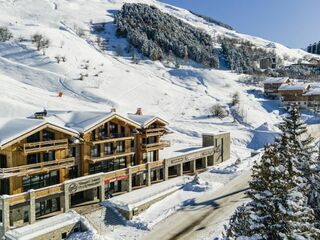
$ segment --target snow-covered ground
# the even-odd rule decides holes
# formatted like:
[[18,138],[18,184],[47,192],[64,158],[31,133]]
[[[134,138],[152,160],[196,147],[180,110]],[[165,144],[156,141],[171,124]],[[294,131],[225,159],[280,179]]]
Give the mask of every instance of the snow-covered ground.
[[[140,106],[145,113],[159,115],[168,121],[174,133],[170,137],[176,148],[201,146],[200,138],[202,133],[222,130],[231,132],[233,155],[239,154],[233,149],[249,147],[255,149],[262,148],[264,141],[251,141],[259,136],[268,135],[279,118],[277,114],[268,111],[268,103],[260,102],[256,95],[250,92],[251,88],[237,81],[244,76],[225,71],[203,69],[191,66],[183,66],[179,69],[165,67],[162,63],[144,60],[138,65],[131,63],[130,57],[117,57],[114,52],[118,45],[124,48],[127,44],[124,39],[117,39],[114,35],[113,15],[125,1],[103,0],[87,1],[77,0],[73,1],[57,0],[24,0],[8,1],[0,0],[1,25],[8,26],[16,38],[9,42],[0,44],[0,78],[1,82],[0,117],[27,116],[43,108],[65,110],[108,110],[115,106],[120,113],[134,112]],[[269,41],[237,33],[206,22],[183,9],[174,7],[152,0],[137,0],[128,2],[141,2],[155,5],[162,10],[206,31],[210,34],[217,33],[247,39],[260,46],[267,45]],[[45,55],[36,51],[30,40],[30,36],[35,33],[42,33],[50,39],[51,45],[46,51]],[[107,51],[101,51],[95,42],[97,36],[91,30],[91,25],[102,22],[106,23],[105,30],[99,35],[109,40]],[[210,117],[210,108],[218,102],[233,114],[223,120]],[[308,54],[298,50],[292,50],[276,44],[276,49],[295,58]],[[234,92],[239,92],[241,101],[237,111],[231,111],[229,103]],[[66,56],[66,62],[56,63],[55,56]],[[78,29],[83,29],[85,34],[82,38],[77,35]],[[83,80],[79,80],[80,74],[87,75]],[[263,125],[271,129],[258,130]],[[59,92],[63,92],[63,97],[58,97]],[[18,38],[26,40],[18,42]]]
[[[248,157],[241,159],[232,159],[209,169],[205,172],[201,173],[196,177],[184,177],[172,179],[167,182],[168,186],[173,185],[180,185],[180,189],[162,200],[154,204],[144,212],[130,220],[124,225],[106,225],[101,210],[95,212],[87,216],[91,219],[98,219],[102,222],[99,226],[99,232],[95,231],[91,231],[75,235],[70,239],[74,239],[75,236],[86,239],[88,235],[96,240],[100,238],[121,240],[142,239],[159,223],[177,212],[187,208],[191,206],[200,200],[204,200],[209,199],[233,179],[250,169],[255,160],[258,160],[260,155],[254,157]],[[145,188],[134,196],[135,191],[121,196],[121,199],[114,201],[118,203],[120,200],[129,203],[133,202],[132,197],[139,198],[147,197],[152,193],[160,189],[156,184],[149,187]],[[215,229],[209,229],[203,236],[203,238],[216,237],[220,236],[223,230],[223,226],[229,220],[227,215],[224,221],[219,223]],[[102,205],[110,206],[110,204],[104,204]]]
[[[301,50],[287,48],[277,43],[222,28],[193,15],[189,11],[152,0],[94,0],[90,1],[78,0],[69,1],[63,0],[0,0],[0,26],[6,26],[13,32],[14,40],[0,44],[0,117],[26,117],[44,108],[55,110],[109,111],[111,107],[116,107],[119,113],[135,112],[136,108],[141,107],[144,113],[158,115],[168,121],[173,132],[168,136],[173,146],[162,153],[164,157],[169,156],[180,149],[201,146],[201,133],[220,131],[231,131],[231,141],[232,161],[225,164],[230,164],[238,158],[243,159],[247,158],[252,150],[260,149],[267,142],[271,142],[278,131],[275,125],[281,121],[278,103],[264,98],[260,87],[255,87],[242,83],[243,75],[238,75],[229,71],[202,69],[196,66],[183,66],[179,69],[167,67],[161,63],[143,59],[139,64],[133,64],[128,56],[116,56],[115,51],[119,46],[124,48],[128,45],[125,39],[116,39],[113,21],[114,13],[121,8],[124,2],[138,2],[152,4],[164,11],[208,32],[212,36],[222,35],[251,41],[254,45],[273,50],[282,58],[286,57],[292,63],[303,57],[311,55]],[[238,173],[232,173],[234,167],[228,167],[230,174],[223,174],[217,169],[201,174],[201,179],[206,183],[204,191],[191,191],[184,188],[166,199],[166,204],[157,204],[133,220],[133,224],[138,223],[150,227],[188,203],[189,199],[218,190],[230,178]],[[44,55],[36,50],[30,40],[30,36],[36,33],[44,34],[52,42]],[[96,44],[97,35],[91,31],[91,27],[98,23],[105,23],[105,30],[98,35],[108,41],[107,50],[103,51]],[[130,226],[112,230],[112,236],[118,239],[126,239],[123,235],[137,236],[143,231]],[[218,102],[231,114],[223,119],[211,117],[210,108]],[[236,107],[231,107],[232,95],[237,92],[240,96],[240,104]],[[56,63],[57,56],[66,58],[65,62]],[[79,36],[79,29],[83,30],[84,36]],[[59,92],[63,93],[63,97],[58,97]],[[314,121],[315,117],[310,117],[310,122]],[[86,236],[89,240],[94,235]],[[80,81],[81,74],[85,77]]]

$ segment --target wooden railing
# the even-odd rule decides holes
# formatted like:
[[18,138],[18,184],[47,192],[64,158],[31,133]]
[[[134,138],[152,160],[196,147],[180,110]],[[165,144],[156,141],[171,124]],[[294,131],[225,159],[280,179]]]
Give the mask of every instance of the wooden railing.
[[0,179],[5,178],[7,178],[13,176],[23,176],[28,174],[32,174],[44,171],[47,171],[54,170],[75,165],[75,157],[71,157],[69,158],[37,163],[7,168],[0,168]]
[[159,149],[167,147],[170,147],[171,146],[171,142],[168,140],[161,140],[160,142],[154,143],[142,144],[141,146],[143,150],[149,149],[153,149],[153,148],[155,149],[159,148]]
[[55,140],[38,142],[30,143],[26,143],[23,145],[23,149],[25,154],[39,152],[52,150],[63,149],[67,149],[68,147],[68,139],[62,139],[58,140]]
[[125,152],[119,152],[115,151],[114,153],[110,154],[104,154],[106,155],[96,157],[92,156],[91,157],[89,160],[91,163],[94,163],[102,161],[116,158],[123,157],[135,154],[135,149],[133,148],[127,148]]
[[145,129],[145,133],[159,132],[164,131],[165,131],[165,128],[161,127],[157,128],[153,128]]
[[[35,199],[38,199],[52,195],[64,193],[64,188],[63,183],[59,183],[61,184],[58,184],[46,187],[39,189],[33,190],[35,194]],[[10,206],[11,206],[23,203],[28,201],[29,199],[29,193],[27,192],[17,194],[8,196]]]
[[130,139],[134,139],[134,135],[132,134],[128,134],[118,133],[120,134],[116,134],[103,137],[100,137],[93,141],[92,140],[92,145],[94,145],[104,143],[110,142],[121,141]]

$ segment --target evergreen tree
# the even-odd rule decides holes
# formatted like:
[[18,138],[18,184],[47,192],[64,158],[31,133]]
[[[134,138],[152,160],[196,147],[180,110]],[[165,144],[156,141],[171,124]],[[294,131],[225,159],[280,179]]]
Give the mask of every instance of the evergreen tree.
[[[230,220],[230,226],[226,233],[228,239],[237,239],[240,237],[246,237],[250,239],[320,239],[320,231],[316,227],[315,212],[310,206],[310,201],[307,197],[309,193],[309,180],[306,178],[303,166],[307,166],[307,156],[313,152],[309,147],[310,139],[302,140],[300,135],[305,133],[304,125],[299,120],[299,114],[297,108],[293,107],[289,115],[281,126],[282,134],[276,141],[274,145],[267,146],[261,160],[261,164],[256,162],[253,168],[252,180],[250,183],[250,191],[246,194],[250,197],[251,201],[237,210]],[[299,153],[299,149],[304,149],[305,154]]]
[[318,225],[320,225],[319,220],[320,222],[320,159],[315,154],[315,146],[312,144],[314,140],[307,132],[307,127],[301,119],[301,116],[297,105],[292,105],[289,111],[290,117],[285,119],[285,121],[282,127],[284,132],[285,130],[289,136],[290,140],[290,148],[292,152],[298,159],[297,166],[303,174],[303,176],[307,181],[305,188],[306,193],[308,198],[308,202],[309,206],[313,208],[316,214],[315,215],[318,221]]

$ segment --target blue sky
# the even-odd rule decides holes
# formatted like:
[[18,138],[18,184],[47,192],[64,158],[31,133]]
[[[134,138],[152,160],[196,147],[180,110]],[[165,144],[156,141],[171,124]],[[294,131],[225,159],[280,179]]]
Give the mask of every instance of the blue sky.
[[319,19],[320,21],[320,0],[160,0],[163,2],[195,11],[212,17],[228,24],[234,27],[239,32],[262,37],[266,39],[281,43],[287,46],[297,48],[304,48],[309,44],[320,40]]

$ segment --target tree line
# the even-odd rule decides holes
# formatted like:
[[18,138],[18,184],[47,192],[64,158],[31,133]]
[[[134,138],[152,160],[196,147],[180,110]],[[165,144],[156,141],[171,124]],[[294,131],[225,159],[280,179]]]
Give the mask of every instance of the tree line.
[[168,14],[162,12],[155,7],[144,4],[132,4],[126,3],[115,17],[115,23],[117,28],[116,33],[118,37],[126,37],[129,43],[139,50],[144,56],[148,57],[152,60],[161,60],[165,57],[163,56],[172,54],[176,57],[186,60],[190,59],[207,67],[214,68],[219,68],[219,62],[218,57],[213,46],[213,41],[210,35],[206,34],[205,32],[190,25]]

